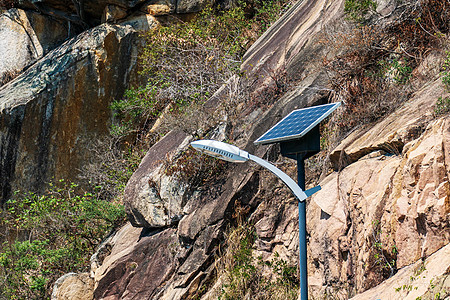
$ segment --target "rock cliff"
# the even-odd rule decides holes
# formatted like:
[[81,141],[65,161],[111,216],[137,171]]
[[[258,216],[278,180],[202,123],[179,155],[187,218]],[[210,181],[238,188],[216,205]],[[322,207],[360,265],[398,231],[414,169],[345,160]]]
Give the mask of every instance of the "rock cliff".
[[12,190],[38,190],[52,178],[74,180],[82,165],[91,159],[89,148],[92,141],[108,133],[111,114],[109,106],[113,99],[119,98],[132,81],[136,82],[137,60],[140,45],[142,41],[139,37],[139,33],[156,26],[157,22],[152,16],[146,15],[128,21],[119,25],[104,24],[89,30],[67,41],[44,56],[13,80],[0,88],[0,173],[2,201],[11,195]]
[[[450,295],[449,271],[450,209],[450,118],[448,114],[437,116],[434,111],[437,98],[450,96],[440,77],[439,68],[426,63],[443,60],[444,53],[428,53],[430,58],[415,68],[417,80],[404,103],[380,120],[355,128],[329,152],[330,166],[317,181],[323,189],[307,201],[308,265],[310,294],[314,298],[353,299],[434,299],[437,293],[443,297]],[[269,173],[252,164],[229,164],[214,170],[214,176],[205,186],[191,185],[167,171],[167,161],[180,165],[193,136],[181,130],[172,130],[150,148],[125,188],[124,202],[129,222],[105,240],[91,259],[90,274],[68,274],[55,284],[53,299],[83,297],[91,299],[217,299],[227,278],[217,270],[228,230],[242,217],[254,226],[253,256],[266,262],[281,258],[291,265],[296,265],[298,256],[298,219],[297,202],[288,190]],[[151,15],[133,17],[114,25],[121,17],[120,9],[128,16],[139,10],[155,15],[197,11],[206,3],[146,1],[87,2],[81,11],[77,1],[63,7],[59,1],[25,1],[24,7],[52,8],[47,10],[83,26],[93,26],[102,21],[108,22],[87,30],[57,46],[22,27],[19,31],[26,50],[29,44],[50,45],[15,60],[17,70],[27,68],[23,73],[0,88],[0,176],[3,200],[16,188],[37,189],[51,177],[70,179],[73,172],[90,159],[89,142],[107,133],[110,120],[109,102],[120,96],[126,87],[136,82],[136,58],[141,42],[137,33],[153,28],[159,22]],[[296,163],[281,157],[276,146],[254,146],[253,141],[293,109],[326,103],[333,100],[330,80],[321,63],[322,58],[337,56],[340,50],[319,41],[324,35],[349,30],[352,26],[343,21],[345,1],[320,1],[304,0],[296,3],[247,51],[242,64],[243,78],[229,80],[229,85],[252,78],[261,86],[269,85],[275,76],[284,76],[294,85],[275,101],[241,110],[237,118],[219,124],[210,137],[221,140],[229,138],[239,147],[275,163],[294,178]],[[391,16],[393,1],[380,1],[378,10],[385,20]],[[226,100],[219,91],[204,105],[210,108]],[[23,11],[8,11],[24,17]],[[71,32],[64,31],[58,40]]]
[[2,59],[0,62],[0,85],[20,73],[24,69],[46,54],[64,41],[72,36],[62,22],[55,20],[32,11],[26,11],[19,9],[12,9],[0,15],[0,55]]
[[[380,122],[362,127],[354,131],[331,152],[330,159],[336,170],[321,179],[322,190],[309,201],[307,214],[310,288],[313,297],[331,296],[341,300],[369,289],[355,299],[387,298],[399,295],[413,299],[433,293],[433,286],[428,282],[439,279],[442,294],[448,293],[447,277],[449,264],[438,266],[433,263],[444,258],[449,240],[449,116],[434,118],[434,106],[437,99],[448,95],[436,71],[425,67],[434,79],[417,85],[415,93],[405,103]],[[137,297],[142,291],[139,287],[145,284],[147,297],[153,299],[189,299],[195,296],[202,286],[214,287],[214,258],[218,251],[226,224],[231,221],[238,205],[245,207],[256,231],[255,251],[266,260],[273,258],[275,253],[295,264],[298,252],[297,205],[288,191],[263,171],[253,166],[233,165],[206,191],[193,191],[164,172],[163,156],[176,158],[192,138],[180,132],[172,132],[151,148],[127,186],[125,197],[131,225],[144,228],[138,240],[137,231],[126,225],[110,243],[113,251],[102,264],[95,261],[93,270],[96,283],[95,297],[100,299]],[[291,78],[300,78],[295,88],[264,112],[258,110],[253,114],[241,116],[241,126],[245,124],[246,135],[236,126],[233,138],[238,146],[263,157],[272,158],[276,149],[252,146],[252,141],[292,109],[327,101],[327,79],[316,61],[326,50],[317,40],[321,29],[335,26],[343,15],[343,1],[303,1],[296,4],[257,41],[246,54],[242,67],[248,75],[284,69]],[[154,246],[165,239],[169,246],[161,256],[150,255],[142,268],[140,254],[149,241]],[[427,272],[417,284],[421,288],[403,288],[407,276],[419,268],[420,263]],[[155,280],[148,276],[148,264],[164,267]],[[215,299],[218,292],[212,289],[202,293],[202,299]],[[400,271],[380,287],[368,290],[393,274]],[[293,162],[283,160],[289,173],[294,167]],[[164,284],[153,286],[163,280]]]

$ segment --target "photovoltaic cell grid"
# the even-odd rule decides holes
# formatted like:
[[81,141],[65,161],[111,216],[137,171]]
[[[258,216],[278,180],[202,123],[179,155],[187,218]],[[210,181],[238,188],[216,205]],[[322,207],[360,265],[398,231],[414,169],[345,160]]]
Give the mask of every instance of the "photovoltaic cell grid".
[[256,144],[267,144],[287,140],[299,138],[303,136],[334,111],[342,103],[338,102],[336,103],[328,104],[311,107],[302,109],[294,110],[254,142]]

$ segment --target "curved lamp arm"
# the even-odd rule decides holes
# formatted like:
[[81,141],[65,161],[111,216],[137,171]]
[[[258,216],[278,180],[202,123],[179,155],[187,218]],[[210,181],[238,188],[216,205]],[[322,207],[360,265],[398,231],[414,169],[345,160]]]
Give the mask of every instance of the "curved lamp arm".
[[228,161],[241,163],[250,160],[269,170],[284,182],[290,189],[298,199],[302,203],[305,199],[320,190],[320,185],[308,190],[303,191],[297,183],[286,174],[269,162],[240,149],[237,147],[223,142],[212,140],[199,140],[197,141],[191,142],[191,146],[197,150],[217,158]]
[[297,197],[299,201],[305,201],[305,200],[308,196],[298,185],[295,181],[286,174],[276,167],[268,162],[256,156],[249,154],[248,153],[248,158],[253,161],[269,170],[273,173],[285,183],[296,197]]

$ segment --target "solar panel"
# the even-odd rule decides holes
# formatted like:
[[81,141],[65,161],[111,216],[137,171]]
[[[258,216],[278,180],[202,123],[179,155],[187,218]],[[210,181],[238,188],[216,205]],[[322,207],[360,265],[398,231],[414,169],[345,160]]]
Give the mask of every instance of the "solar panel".
[[310,107],[293,111],[279,122],[260,137],[253,143],[257,144],[268,144],[293,139],[299,138],[303,136],[339,107],[341,102],[334,103]]

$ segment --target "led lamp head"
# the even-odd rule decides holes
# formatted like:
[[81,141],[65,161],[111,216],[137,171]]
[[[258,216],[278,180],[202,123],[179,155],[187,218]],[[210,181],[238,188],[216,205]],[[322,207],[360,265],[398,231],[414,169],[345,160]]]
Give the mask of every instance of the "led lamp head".
[[244,162],[248,160],[249,156],[248,152],[242,150],[235,146],[225,143],[219,141],[211,140],[200,140],[191,142],[191,146],[197,150],[201,152],[220,159],[231,162]]

